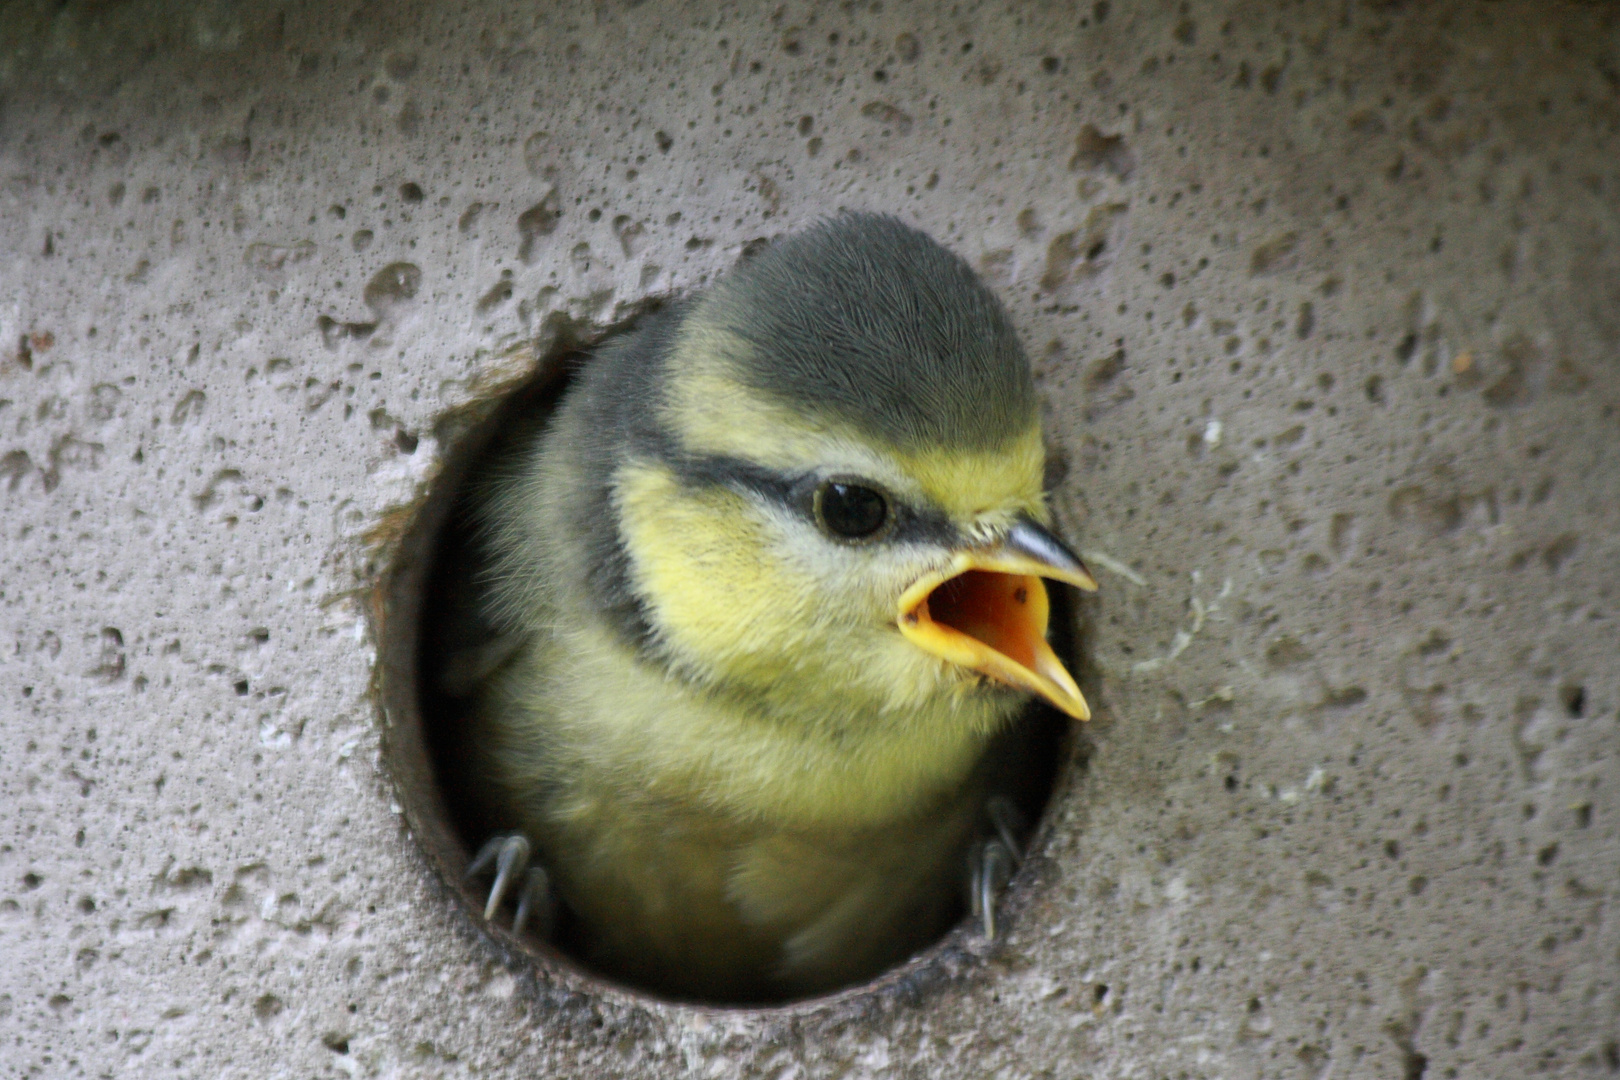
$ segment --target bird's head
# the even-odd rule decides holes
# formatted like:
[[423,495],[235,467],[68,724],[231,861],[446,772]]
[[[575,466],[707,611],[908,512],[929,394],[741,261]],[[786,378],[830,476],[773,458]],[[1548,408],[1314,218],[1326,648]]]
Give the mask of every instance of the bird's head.
[[921,233],[888,217],[845,214],[771,248],[694,302],[671,332],[652,385],[650,437],[615,472],[612,501],[653,646],[674,671],[720,690],[768,700],[784,711],[852,710],[888,716],[957,716],[966,727],[989,731],[1033,693],[1080,720],[1090,715],[1079,688],[1046,642],[1049,579],[1092,590],[1096,583],[1078,558],[1047,528],[1039,409],[1026,357],[1002,307],[963,261]]

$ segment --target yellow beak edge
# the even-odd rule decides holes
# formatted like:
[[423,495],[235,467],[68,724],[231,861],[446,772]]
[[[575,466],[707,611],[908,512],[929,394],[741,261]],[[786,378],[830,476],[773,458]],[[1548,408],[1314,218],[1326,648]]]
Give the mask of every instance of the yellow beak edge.
[[896,622],[903,636],[924,651],[1002,683],[1038,695],[1069,716],[1085,722],[1091,712],[1077,684],[1046,640],[1050,606],[1043,578],[1059,579],[1091,592],[1098,586],[1082,566],[1059,566],[1005,546],[956,552],[949,568],[922,577],[901,595]]

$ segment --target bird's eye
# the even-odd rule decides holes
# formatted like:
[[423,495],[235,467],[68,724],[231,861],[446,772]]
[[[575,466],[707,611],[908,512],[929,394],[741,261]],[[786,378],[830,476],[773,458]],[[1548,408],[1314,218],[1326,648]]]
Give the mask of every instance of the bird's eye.
[[828,480],[816,490],[814,508],[818,524],[828,533],[844,539],[857,540],[870,538],[879,532],[889,520],[889,504],[881,492],[870,487],[842,480]]

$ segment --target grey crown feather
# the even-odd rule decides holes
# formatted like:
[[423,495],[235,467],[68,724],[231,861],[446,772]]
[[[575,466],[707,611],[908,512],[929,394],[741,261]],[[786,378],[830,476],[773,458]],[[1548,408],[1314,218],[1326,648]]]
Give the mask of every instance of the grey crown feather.
[[923,448],[994,449],[1027,432],[1036,417],[1036,397],[1027,359],[1004,308],[965,261],[923,233],[890,216],[850,212],[821,223],[773,247],[735,271],[714,290],[711,301],[718,323],[753,344],[752,355],[734,371],[737,379],[794,407],[830,411],[865,434],[906,452]]

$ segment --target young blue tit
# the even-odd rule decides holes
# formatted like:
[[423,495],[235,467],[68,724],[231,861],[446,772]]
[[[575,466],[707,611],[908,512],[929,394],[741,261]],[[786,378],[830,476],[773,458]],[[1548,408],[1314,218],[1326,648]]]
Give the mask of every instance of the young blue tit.
[[[490,483],[478,517],[487,556],[488,613],[504,635],[476,690],[463,737],[499,829],[472,869],[498,869],[487,915],[516,897],[519,923],[544,924],[553,903],[576,955],[609,976],[673,997],[746,1002],[808,995],[871,975],[934,938],[957,912],[965,873],[987,923],[1016,842],[983,774],[987,746],[1033,696],[1082,721],[1089,715],[1079,688],[1047,642],[1048,579],[1094,590],[1092,575],[1044,523],[1042,435],[1030,367],[1004,309],[963,260],[893,217],[847,213],[769,248],[708,291],[666,310],[603,349],[579,372],[551,421]],[[987,813],[1006,838],[985,843]]]

